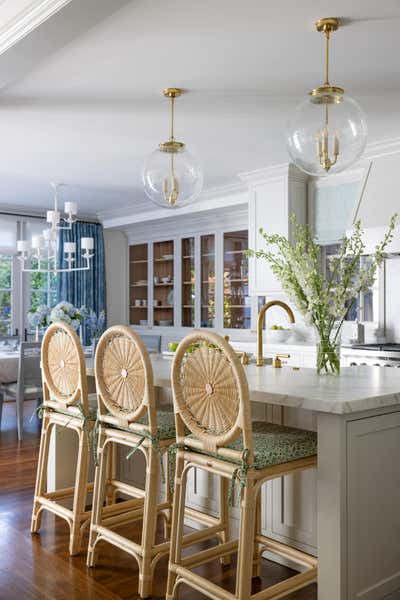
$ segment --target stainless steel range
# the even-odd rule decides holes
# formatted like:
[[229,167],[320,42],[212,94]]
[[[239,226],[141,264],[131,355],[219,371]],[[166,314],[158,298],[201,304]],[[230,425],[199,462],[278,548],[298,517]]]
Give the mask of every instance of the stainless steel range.
[[342,354],[344,366],[354,366],[361,365],[385,367],[391,367],[400,368],[400,344],[394,343],[374,343],[370,344],[353,345],[352,347],[344,347],[342,350]]

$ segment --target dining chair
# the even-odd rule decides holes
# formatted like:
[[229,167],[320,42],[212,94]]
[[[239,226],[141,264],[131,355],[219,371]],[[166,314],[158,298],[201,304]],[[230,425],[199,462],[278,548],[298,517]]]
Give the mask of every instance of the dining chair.
[[41,344],[34,342],[20,342],[19,349],[17,382],[7,383],[2,386],[0,398],[0,422],[1,424],[2,405],[4,400],[10,399],[16,401],[17,424],[18,440],[21,441],[23,437],[23,427],[24,405],[25,400],[42,400],[42,381],[40,365],[40,350]]
[[[94,494],[87,560],[87,566],[94,567],[97,561],[97,544],[101,541],[106,541],[125,551],[136,559],[139,569],[139,595],[144,599],[151,594],[154,575],[158,561],[169,552],[169,540],[156,542],[157,518],[162,517],[165,525],[164,538],[169,535],[171,516],[171,492],[168,476],[169,470],[165,469],[167,478],[164,497],[160,502],[163,463],[162,459],[175,441],[174,413],[163,410],[156,410],[154,395],[154,378],[150,357],[142,338],[128,326],[113,326],[102,335],[97,347],[95,361],[95,372],[98,400],[98,412],[99,430],[97,447],[98,459],[95,476]],[[129,448],[128,456],[138,450],[143,453],[146,463],[146,477],[144,489],[116,479],[115,472],[110,474],[109,454],[116,447]],[[117,527],[142,519],[141,539],[136,542],[116,531]],[[131,499],[115,504],[115,509],[104,504],[111,487],[112,493],[122,493]],[[209,538],[202,530],[185,537],[184,544]],[[203,524],[206,517],[192,509],[189,516]],[[222,526],[215,526],[219,521],[213,520],[215,530],[222,531]],[[124,510],[117,516],[116,511]]]
[[[194,331],[182,340],[175,354],[172,369],[172,380],[177,441],[174,496],[170,556],[166,600],[176,600],[179,586],[185,584],[213,599],[229,600],[270,599],[280,598],[315,581],[317,577],[317,558],[262,535],[261,530],[261,487],[264,482],[317,466],[317,442],[316,433],[263,422],[251,422],[249,391],[245,371],[234,351],[226,340],[212,332]],[[185,500],[188,472],[194,468],[203,470],[228,481],[231,493],[236,480],[240,491],[240,519],[239,538],[182,557]],[[255,594],[251,594],[252,576],[260,576],[262,552],[267,551],[300,564],[304,570],[285,581],[277,583]],[[235,593],[231,593],[192,569],[207,562],[237,552],[236,587]]]
[[[95,420],[95,415],[91,414],[88,401],[86,369],[83,351],[78,337],[72,327],[60,321],[49,326],[42,341],[41,354],[41,362],[43,386],[42,427],[31,526],[31,533],[39,532],[41,523],[42,511],[47,510],[66,520],[70,529],[69,551],[72,556],[80,552],[82,529],[89,523],[90,511],[86,510],[87,492],[93,488],[88,484],[88,475],[90,436]],[[52,431],[58,428],[66,428],[76,433],[78,437],[78,451],[75,481],[73,486],[52,491],[47,490],[47,471],[49,459],[49,448]],[[65,500],[72,497],[72,508],[65,507]],[[71,461],[71,456],[65,455],[65,461]]]

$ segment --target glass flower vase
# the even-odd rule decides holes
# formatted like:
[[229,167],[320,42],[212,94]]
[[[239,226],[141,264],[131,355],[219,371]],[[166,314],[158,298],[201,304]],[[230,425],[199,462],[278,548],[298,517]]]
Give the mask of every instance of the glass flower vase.
[[339,326],[335,326],[328,330],[315,329],[316,335],[316,352],[317,350],[316,362],[317,374],[340,375],[340,361],[341,339],[342,324]]

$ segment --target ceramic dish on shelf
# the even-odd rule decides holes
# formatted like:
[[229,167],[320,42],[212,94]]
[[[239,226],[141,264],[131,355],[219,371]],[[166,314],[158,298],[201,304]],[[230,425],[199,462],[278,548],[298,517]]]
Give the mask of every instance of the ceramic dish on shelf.
[[169,277],[161,277],[161,282],[165,284],[167,283],[171,283],[171,278]]
[[167,260],[172,260],[174,256],[173,254],[165,254],[164,256],[163,254],[161,258]]

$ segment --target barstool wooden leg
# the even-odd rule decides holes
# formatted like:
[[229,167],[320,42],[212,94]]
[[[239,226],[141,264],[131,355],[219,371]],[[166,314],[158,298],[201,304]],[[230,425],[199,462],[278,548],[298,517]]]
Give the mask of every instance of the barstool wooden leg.
[[[220,476],[220,489],[219,506],[220,522],[223,528],[219,535],[220,542],[223,543],[229,541],[230,535],[229,512],[229,497],[228,499],[229,491],[229,481],[227,478]],[[231,555],[226,555],[222,557],[221,556],[220,561],[222,565],[229,565],[231,562]]]
[[159,455],[155,449],[151,446],[148,450],[147,455],[146,492],[144,503],[144,507],[141,544],[142,548],[142,561],[139,576],[139,594],[142,598],[146,598],[151,595],[153,574],[151,565],[152,557],[152,550],[155,544],[155,540],[157,519],[157,512],[158,494],[160,471]]
[[168,464],[168,449],[164,454],[162,458],[165,462],[164,471],[166,475],[165,477],[166,483],[165,496],[165,500],[168,504],[168,508],[166,512],[166,518],[164,518],[164,535],[165,539],[169,539],[171,535],[172,514],[172,510],[173,494],[171,491],[170,476]]
[[105,445],[105,435],[100,427],[98,438],[98,445],[97,454],[99,463],[95,471],[95,478],[93,494],[92,514],[91,519],[89,539],[87,558],[87,567],[94,567],[96,563],[96,557],[97,553],[95,547],[95,543],[98,535],[95,527],[101,523],[102,511],[105,494],[107,467],[107,459],[109,444]]
[[79,441],[77,464],[77,469],[75,481],[75,487],[73,503],[73,518],[71,527],[70,546],[70,555],[75,555],[79,553],[81,541],[81,532],[82,518],[85,511],[87,492],[88,466],[88,457],[89,459],[87,437],[85,432],[82,430],[78,433]]
[[178,450],[176,459],[175,484],[172,519],[170,554],[170,563],[168,573],[166,600],[175,600],[174,588],[176,580],[176,575],[175,570],[171,569],[171,562],[174,566],[180,562],[181,552],[181,541],[183,533],[183,527],[185,503],[186,491],[186,476],[182,477],[184,465],[184,460],[180,451]]
[[240,600],[249,600],[251,595],[252,575],[252,562],[249,558],[249,549],[252,549],[254,545],[254,536],[256,516],[255,496],[254,491],[255,486],[253,481],[247,481],[243,494],[243,499],[241,503],[240,526],[238,556],[236,586],[236,597]]
[[38,502],[37,497],[45,495],[47,488],[47,469],[49,449],[52,425],[50,424],[48,416],[44,415],[42,425],[39,454],[37,470],[37,474],[35,487],[34,500],[31,523],[31,532],[36,533],[40,529],[42,512],[40,502]]
[[261,496],[262,492],[260,487],[257,494],[256,501],[255,533],[254,540],[253,563],[253,577],[261,577],[261,556],[258,551],[259,549],[259,545],[255,538],[261,533],[261,527],[262,525],[261,520],[262,516],[261,509]]
[[[118,449],[116,444],[111,444],[108,454],[108,468],[107,466],[108,474],[107,481],[116,480],[116,463],[117,459]],[[111,484],[107,484],[106,491],[106,505],[110,505],[115,503],[116,499],[116,492],[114,486]]]

